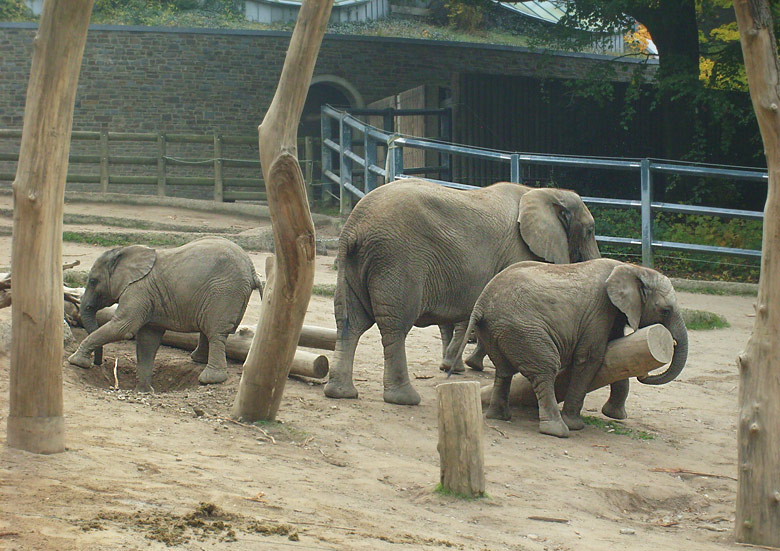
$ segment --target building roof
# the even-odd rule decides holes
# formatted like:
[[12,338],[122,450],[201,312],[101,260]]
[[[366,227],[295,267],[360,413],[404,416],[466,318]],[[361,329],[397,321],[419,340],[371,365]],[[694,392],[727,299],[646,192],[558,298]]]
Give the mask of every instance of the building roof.
[[523,15],[539,20],[550,23],[558,23],[561,18],[565,15],[565,11],[558,7],[557,3],[553,1],[549,1],[529,0],[531,1],[501,2],[506,7]]

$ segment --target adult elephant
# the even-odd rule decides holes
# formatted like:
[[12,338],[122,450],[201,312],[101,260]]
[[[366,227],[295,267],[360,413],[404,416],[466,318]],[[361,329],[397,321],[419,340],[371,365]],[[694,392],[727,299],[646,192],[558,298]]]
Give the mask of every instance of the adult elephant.
[[[510,419],[508,400],[512,376],[519,371],[532,383],[539,404],[540,432],[560,437],[567,437],[570,431],[584,428],[580,413],[588,387],[602,364],[608,342],[623,336],[626,324],[634,330],[660,322],[668,329],[677,344],[669,367],[662,373],[639,378],[641,383],[659,385],[675,380],[685,366],[688,352],[687,330],[670,280],[655,270],[608,259],[599,259],[574,265],[558,266],[535,262],[520,262],[504,270],[489,282],[476,302],[468,328],[474,328],[496,368],[495,381],[487,418]],[[612,384],[610,397],[601,412],[610,417],[625,418],[625,400],[628,393],[628,379]],[[561,414],[558,408],[554,387],[556,375],[561,369],[570,369],[571,375]]]
[[[452,189],[420,179],[406,179],[379,187],[360,200],[346,221],[339,240],[338,277],[334,301],[337,335],[334,363],[324,392],[330,398],[356,398],[358,394],[352,377],[355,352],[360,336],[376,322],[380,330],[384,352],[384,401],[395,404],[416,405],[421,401],[408,376],[404,339],[413,326],[439,325],[446,339],[445,330],[457,325],[463,329],[480,292],[495,274],[515,262],[532,259],[556,263],[578,262],[600,257],[594,234],[594,220],[579,196],[571,191],[556,189],[537,189],[513,183],[498,183],[482,189],[465,191]],[[462,330],[454,333],[444,363],[454,360],[464,334]]]
[[[89,273],[87,285],[81,300],[80,314],[85,328],[90,333],[69,358],[69,363],[89,369],[93,350],[96,364],[102,362],[102,345],[136,336],[138,392],[150,392],[154,358],[165,331],[200,332],[199,344],[190,356],[195,362],[208,364],[198,377],[201,383],[220,383],[227,379],[225,348],[226,335],[234,332],[242,319],[252,290],[261,290],[261,282],[248,255],[238,245],[224,238],[210,237],[196,240],[177,248],[158,251],[142,245],[134,245],[106,251],[96,260]],[[109,322],[99,328],[95,312],[118,302],[117,310]]]

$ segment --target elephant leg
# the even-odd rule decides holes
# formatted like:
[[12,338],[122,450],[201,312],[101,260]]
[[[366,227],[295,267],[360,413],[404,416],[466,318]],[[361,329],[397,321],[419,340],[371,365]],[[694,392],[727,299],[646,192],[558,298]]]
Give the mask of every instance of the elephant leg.
[[373,324],[361,308],[358,314],[351,316],[352,319],[337,320],[337,337],[334,354],[333,364],[329,371],[329,380],[324,389],[324,394],[330,398],[356,399],[359,395],[353,381],[354,358],[359,340],[363,333],[369,329]]
[[608,401],[602,406],[602,413],[606,416],[615,419],[625,419],[627,416],[625,408],[625,404],[629,391],[629,380],[625,379],[611,384],[610,395]]
[[227,378],[226,360],[225,351],[225,345],[227,334],[222,333],[211,335],[208,339],[208,362],[206,367],[199,376],[199,382],[203,384],[223,383]]
[[477,340],[477,345],[472,353],[465,361],[466,365],[467,365],[472,369],[478,371],[484,371],[484,358],[487,354],[486,350],[478,338]]
[[382,341],[384,349],[384,392],[383,397],[385,402],[403,405],[419,405],[421,398],[412,386],[409,377],[405,349],[406,333],[394,333],[382,334]]
[[497,369],[492,391],[490,404],[486,412],[486,418],[502,420],[507,421],[511,419],[511,414],[508,402],[511,385],[512,374],[499,374]]
[[580,430],[584,428],[584,423],[580,414],[588,388],[596,372],[601,364],[605,347],[598,349],[589,348],[575,351],[571,372],[572,374],[564,400],[562,415],[564,421],[570,430]]
[[91,354],[97,348],[109,343],[131,338],[134,332],[140,328],[116,316],[107,323],[88,335],[80,344],[78,348],[67,360],[72,364],[87,369],[91,367],[92,363]]
[[539,406],[539,429],[541,433],[555,436],[563,438],[568,437],[570,428],[563,418],[559,409],[554,389],[555,373],[548,375],[548,374],[533,376],[531,379],[531,383],[537,398]]
[[204,364],[208,362],[209,356],[209,344],[208,337],[201,332],[199,335],[199,341],[197,346],[195,350],[194,349],[190,356],[194,362]]
[[442,346],[442,357],[445,357],[447,350],[452,339],[454,328],[454,324],[442,324],[438,326],[440,331]]
[[[459,373],[465,371],[463,364],[462,359],[456,356],[465,337],[465,332],[469,323],[467,322],[460,322],[454,325],[447,326],[452,329],[451,338],[448,344],[444,350],[444,354],[440,369],[444,371],[449,371],[450,367],[454,365],[453,372]],[[442,341],[444,345],[444,339]]]
[[155,357],[165,331],[164,329],[147,325],[140,328],[136,335],[136,346],[137,362],[136,371],[137,383],[135,391],[145,393],[152,393],[154,390],[151,383]]

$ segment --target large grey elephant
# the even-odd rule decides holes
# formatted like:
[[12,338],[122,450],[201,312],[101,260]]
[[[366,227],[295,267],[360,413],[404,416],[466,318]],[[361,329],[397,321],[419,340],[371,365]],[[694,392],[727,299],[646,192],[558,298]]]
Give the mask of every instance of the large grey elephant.
[[[495,382],[487,417],[506,420],[510,418],[508,398],[512,376],[519,372],[531,381],[539,404],[540,432],[561,437],[584,427],[580,413],[589,384],[602,364],[608,341],[623,336],[626,325],[634,329],[658,323],[665,325],[677,343],[671,363],[663,373],[638,379],[643,383],[657,385],[672,381],[680,374],[687,360],[688,346],[687,330],[670,280],[655,270],[608,259],[598,259],[582,263],[560,266],[536,262],[520,262],[502,271],[489,282],[476,302],[469,324],[485,347],[496,368]],[[611,418],[626,418],[625,401],[629,389],[628,380],[612,383],[610,396],[601,411]],[[556,374],[563,369],[571,369],[571,378],[564,400],[563,411],[559,411],[554,388]]]
[[380,329],[384,351],[384,401],[397,404],[416,405],[421,401],[408,376],[404,339],[413,326],[440,325],[446,351],[444,360],[445,368],[454,364],[474,302],[484,287],[497,272],[518,261],[532,259],[558,263],[577,262],[600,257],[594,234],[594,220],[579,196],[571,191],[556,189],[537,189],[513,183],[498,183],[482,189],[465,191],[452,189],[420,179],[406,179],[379,187],[360,200],[346,221],[339,240],[337,285],[334,300],[337,335],[334,363],[325,390],[326,396],[334,398],[356,398],[358,393],[353,383],[353,360],[359,337],[375,323]]
[[[81,301],[80,313],[84,326],[90,333],[69,358],[70,363],[85,368],[90,368],[92,351],[96,351],[96,364],[104,344],[125,339],[135,335],[137,355],[137,391],[150,393],[154,359],[165,331],[200,332],[199,344],[190,356],[195,362],[208,364],[198,377],[201,383],[221,383],[227,378],[225,348],[226,335],[234,332],[242,319],[252,290],[261,288],[261,282],[248,255],[236,244],[223,238],[209,237],[196,240],[177,248],[157,251],[146,246],[136,245],[113,249],[102,254],[90,270],[87,285]],[[97,323],[96,311],[119,302],[112,319],[100,328]]]

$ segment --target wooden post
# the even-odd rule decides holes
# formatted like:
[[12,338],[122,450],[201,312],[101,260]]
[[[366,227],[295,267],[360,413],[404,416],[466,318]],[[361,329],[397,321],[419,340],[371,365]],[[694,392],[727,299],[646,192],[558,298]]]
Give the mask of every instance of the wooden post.
[[274,235],[276,260],[267,263],[267,284],[263,298],[257,332],[248,355],[232,412],[233,416],[251,421],[275,419],[312,291],[314,277],[315,235],[301,170],[297,160],[297,130],[320,46],[330,14],[333,0],[303,0],[274,98],[258,131],[260,156]]
[[109,158],[108,137],[108,133],[105,129],[100,132],[99,148],[100,146],[100,171],[101,193],[108,193],[109,177]]
[[[622,338],[611,341],[608,345],[602,365],[588,388],[589,392],[627,378],[645,376],[651,371],[669,363],[672,359],[674,351],[673,339],[670,332],[662,325],[656,324],[640,329]],[[527,379],[518,374],[512,380],[509,399],[510,405],[535,406],[537,402],[535,393]],[[559,402],[564,399],[569,383],[570,372],[564,369],[556,378],[555,385],[556,398]],[[492,385],[482,389],[482,403],[487,405],[491,402]]]
[[780,426],[780,299],[780,92],[778,88],[780,65],[773,28],[772,12],[768,0],[735,0],[734,4],[751,97],[763,142],[769,174],[768,193],[764,216],[761,269],[753,333],[738,360],[740,371],[738,435],[738,482],[735,537],[737,541],[760,546],[780,547]]
[[440,457],[440,480],[442,488],[457,495],[472,497],[483,496],[485,489],[483,432],[483,423],[479,383],[474,381],[444,383],[437,386],[439,439],[438,446]]
[[215,183],[214,192],[214,201],[219,202],[223,202],[223,172],[222,149],[222,136],[215,131],[214,136],[214,179]]
[[166,195],[166,186],[167,182],[166,169],[166,162],[165,158],[166,154],[166,141],[165,134],[158,134],[158,155],[157,178],[157,195],[163,197]]
[[9,446],[37,453],[56,453],[64,450],[64,431],[62,379],[63,306],[62,255],[62,217],[75,96],[93,0],[45,0],[34,44],[16,179],[13,184],[14,202],[12,261],[14,273],[9,414],[7,422],[7,442]]

